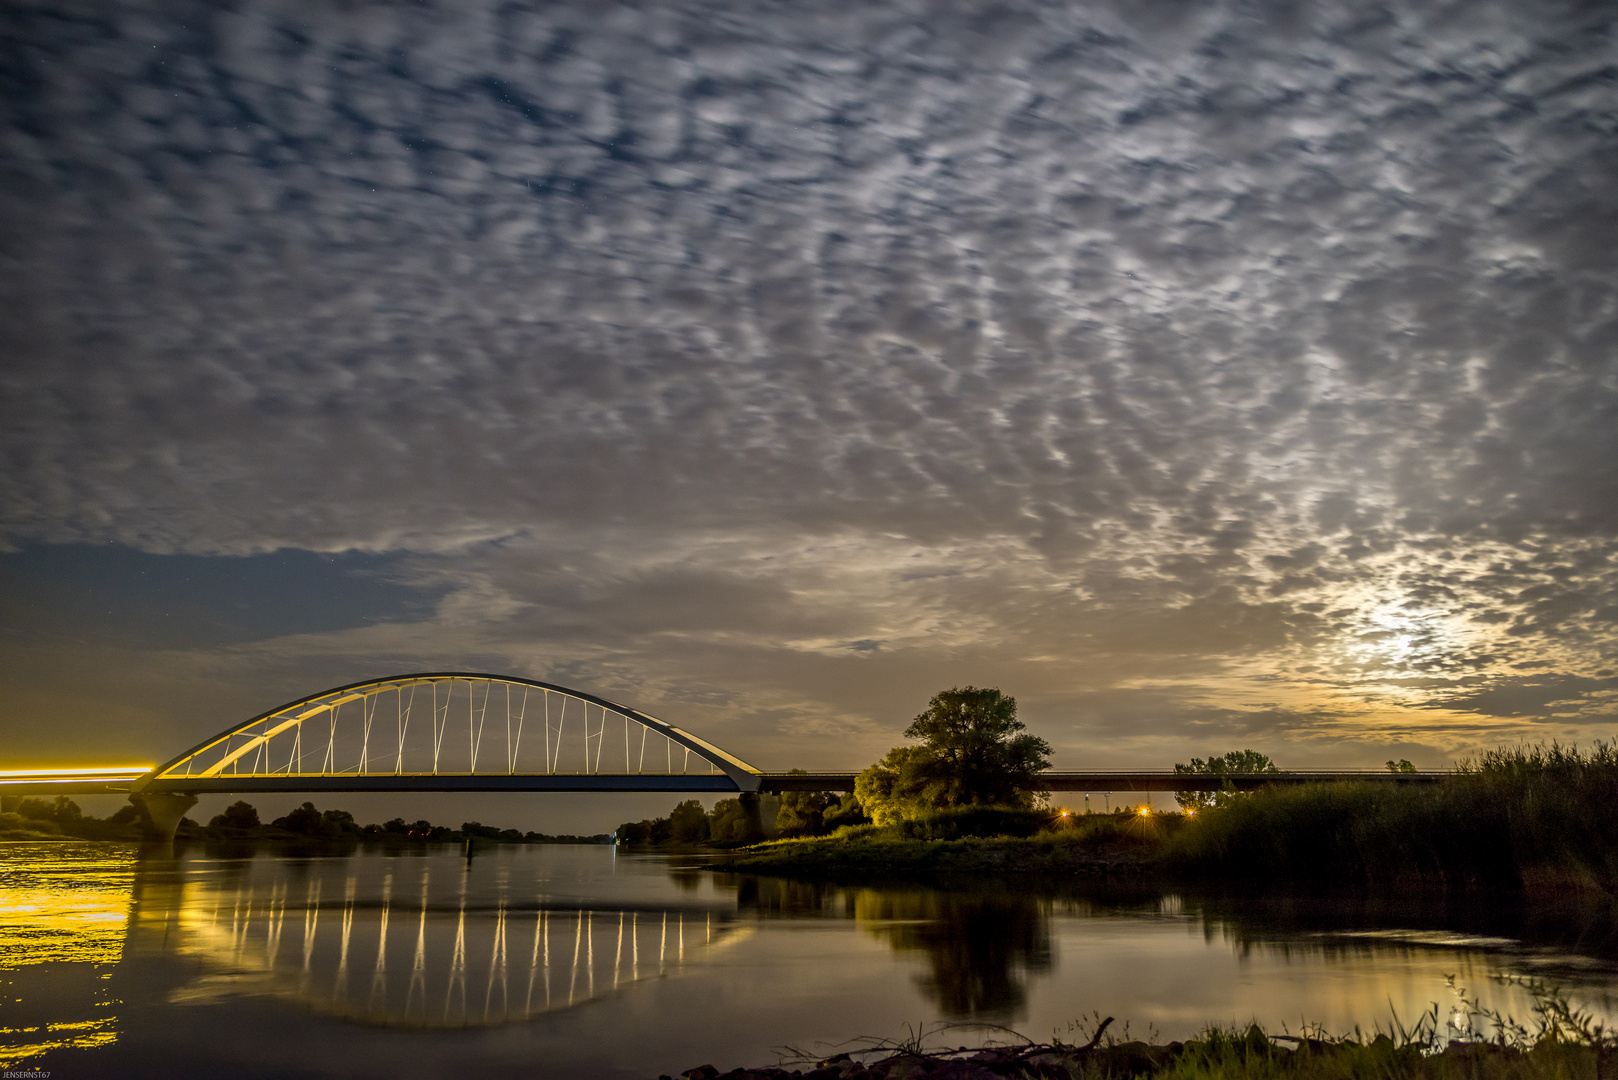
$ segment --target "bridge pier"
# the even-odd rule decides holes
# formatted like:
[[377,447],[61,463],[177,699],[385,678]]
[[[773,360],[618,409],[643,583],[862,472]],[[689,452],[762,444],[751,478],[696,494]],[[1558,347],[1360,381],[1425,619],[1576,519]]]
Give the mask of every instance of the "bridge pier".
[[167,843],[173,842],[179,822],[198,801],[196,794],[165,792],[142,792],[129,795],[129,799],[141,813],[143,829],[147,839]]
[[738,799],[747,821],[748,835],[746,840],[750,843],[755,843],[763,839],[765,834],[762,812],[761,795],[756,791],[744,791],[739,794]]

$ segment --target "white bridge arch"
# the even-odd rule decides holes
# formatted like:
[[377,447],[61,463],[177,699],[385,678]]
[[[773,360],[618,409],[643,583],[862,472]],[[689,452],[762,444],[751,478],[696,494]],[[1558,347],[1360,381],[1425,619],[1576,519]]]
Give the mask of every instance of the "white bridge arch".
[[758,793],[766,774],[700,737],[640,711],[585,692],[535,680],[473,672],[426,672],[362,681],[301,698],[226,729],[138,778],[132,794],[280,791],[697,791]]

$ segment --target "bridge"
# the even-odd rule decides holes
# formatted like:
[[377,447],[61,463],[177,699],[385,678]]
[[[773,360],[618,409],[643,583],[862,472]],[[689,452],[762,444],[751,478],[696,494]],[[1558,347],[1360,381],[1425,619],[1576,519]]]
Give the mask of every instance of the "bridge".
[[[761,832],[760,795],[794,791],[853,791],[855,772],[765,772],[690,732],[633,708],[579,690],[517,677],[469,672],[426,672],[353,683],[290,702],[220,732],[153,769],[144,766],[0,772],[0,795],[125,794],[140,810],[150,836],[171,840],[180,821],[201,794],[376,792],[670,792],[735,794]],[[1447,773],[1361,770],[1195,775],[1167,771],[1099,772],[1048,771],[1040,776],[1040,790],[1106,792],[1215,790],[1352,779],[1399,783],[1434,783]]]

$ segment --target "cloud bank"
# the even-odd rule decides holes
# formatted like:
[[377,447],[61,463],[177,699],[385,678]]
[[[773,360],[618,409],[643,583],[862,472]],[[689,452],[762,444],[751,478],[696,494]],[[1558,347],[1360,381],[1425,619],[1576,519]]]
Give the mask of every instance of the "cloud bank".
[[300,679],[332,655],[356,666],[470,655],[667,706],[709,709],[718,736],[830,758],[828,732],[878,751],[939,685],[1000,682],[1060,747],[1119,760],[1258,739],[1338,762],[1372,744],[1447,753],[1506,737],[1599,735],[1613,718],[1618,534],[1618,25],[1605,7],[1567,4],[987,4],[331,5],[261,2],[226,10],[204,4],[7,6],[4,102],[0,529],[11,543],[116,543],[155,553],[236,556],[285,548],[403,553],[420,587],[450,591],[433,621],[288,637],[209,658],[239,677]]

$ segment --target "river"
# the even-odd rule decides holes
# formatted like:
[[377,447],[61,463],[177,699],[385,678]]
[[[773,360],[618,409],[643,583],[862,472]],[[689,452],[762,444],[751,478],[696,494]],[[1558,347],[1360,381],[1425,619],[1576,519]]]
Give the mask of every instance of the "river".
[[1411,1023],[1435,1009],[1440,1035],[1458,1035],[1457,986],[1493,1009],[1527,1019],[1533,1002],[1516,979],[1546,979],[1610,1023],[1618,955],[1608,911],[1530,911],[1502,902],[1424,909],[1283,896],[1223,898],[1015,881],[956,888],[850,887],[713,873],[696,860],[623,853],[608,847],[494,846],[465,857],[457,847],[303,855],[260,849],[143,852],[130,844],[0,843],[0,1066],[74,1078],[147,1076],[318,1077],[654,1077],[702,1065],[774,1064],[780,1054],[827,1055],[859,1038],[901,1040],[923,1029],[954,1046],[1013,1030],[1035,1039],[1082,1040],[1099,1016],[1115,1016],[1118,1036],[1183,1039],[1210,1023],[1260,1022],[1276,1031],[1318,1023],[1333,1033]]

